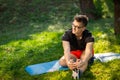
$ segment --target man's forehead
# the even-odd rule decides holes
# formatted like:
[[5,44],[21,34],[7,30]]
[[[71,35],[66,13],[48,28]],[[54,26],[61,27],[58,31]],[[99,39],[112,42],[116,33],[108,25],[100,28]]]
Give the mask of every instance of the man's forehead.
[[83,25],[83,23],[81,22],[77,22],[79,21],[75,20],[74,19],[73,24],[78,25]]

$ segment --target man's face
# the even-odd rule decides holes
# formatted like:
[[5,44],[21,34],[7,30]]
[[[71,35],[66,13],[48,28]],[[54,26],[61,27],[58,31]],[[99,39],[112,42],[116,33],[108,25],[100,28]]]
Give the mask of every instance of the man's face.
[[75,19],[72,24],[72,33],[76,35],[77,36],[81,35],[85,28],[82,22],[77,22]]

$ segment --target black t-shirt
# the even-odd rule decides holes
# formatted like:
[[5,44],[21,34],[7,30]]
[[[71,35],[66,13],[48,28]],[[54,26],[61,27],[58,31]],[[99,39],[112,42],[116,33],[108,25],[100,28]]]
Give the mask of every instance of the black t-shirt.
[[66,31],[62,37],[62,40],[65,41],[69,41],[70,45],[70,49],[71,51],[76,50],[85,50],[86,44],[90,42],[94,42],[94,38],[93,38],[91,33],[86,29],[87,30],[83,31],[82,35],[82,39],[80,39],[78,40],[75,35],[75,34],[72,33],[72,29],[68,29],[70,30]]

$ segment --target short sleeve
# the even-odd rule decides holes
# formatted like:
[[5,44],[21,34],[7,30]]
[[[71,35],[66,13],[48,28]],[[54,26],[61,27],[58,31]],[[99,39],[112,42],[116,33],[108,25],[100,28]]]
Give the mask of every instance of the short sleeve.
[[90,42],[94,42],[94,37],[90,36],[92,37],[87,37],[85,41],[86,43]]
[[69,41],[70,37],[69,39],[69,35],[67,31],[63,34],[62,39],[64,41]]

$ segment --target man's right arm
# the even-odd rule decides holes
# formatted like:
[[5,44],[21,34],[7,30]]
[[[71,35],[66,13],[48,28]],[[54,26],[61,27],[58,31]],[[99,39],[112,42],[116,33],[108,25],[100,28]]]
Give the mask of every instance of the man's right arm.
[[71,58],[70,51],[70,43],[67,41],[63,41],[62,44],[63,42],[64,55],[66,62],[66,63],[69,68],[69,69],[74,70],[72,69],[76,68],[76,64],[74,62]]
[[70,59],[70,43],[67,41],[62,41],[62,43],[64,51],[64,56],[66,60],[67,65]]

